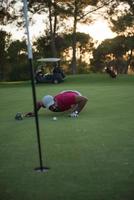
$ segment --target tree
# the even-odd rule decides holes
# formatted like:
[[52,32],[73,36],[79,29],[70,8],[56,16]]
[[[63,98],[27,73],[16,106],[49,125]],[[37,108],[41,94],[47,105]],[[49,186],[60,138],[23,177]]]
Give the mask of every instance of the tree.
[[86,0],[83,1],[79,0],[71,0],[69,1],[65,1],[66,3],[66,13],[68,16],[73,18],[73,22],[72,35],[72,60],[71,64],[72,72],[73,74],[77,73],[76,54],[76,46],[77,40],[76,36],[77,30],[77,25],[78,21],[84,19],[85,17],[84,12],[84,8],[85,8],[89,5],[96,5],[98,1]]
[[[82,33],[77,32],[76,37],[76,49],[79,59],[79,64],[81,65],[85,59],[84,55],[90,54],[90,52],[93,46],[93,40],[88,34]],[[58,54],[58,58],[59,57],[63,58],[63,60],[70,60],[70,50],[72,43],[72,35],[71,33],[67,34],[66,33],[64,34],[60,34],[55,38],[55,42]],[[48,37],[42,36],[41,38],[40,36],[34,44],[36,51],[36,56],[41,55],[39,56],[43,56],[45,51],[46,56],[48,57],[52,56],[51,55],[50,38]],[[68,71],[70,71],[69,69]]]
[[30,72],[27,62],[26,56],[27,52],[27,49],[26,42],[24,41],[15,40],[17,41],[13,41],[10,45],[8,49],[7,48],[8,61],[10,64],[11,71],[9,75],[9,79],[12,80],[16,81],[17,80],[26,80],[30,79]]
[[0,30],[0,80],[4,80],[5,78],[6,69],[7,57],[7,50],[10,38],[10,34],[7,34],[7,32]]
[[117,71],[119,73],[127,73],[128,69],[129,66],[133,58],[132,56],[132,52],[134,49],[134,36],[127,37],[123,36],[117,36],[116,38],[112,39],[108,39],[103,42],[98,47],[93,53],[94,61],[93,59],[92,63],[95,67],[96,70],[100,70],[100,71],[107,65],[113,66]]
[[113,31],[123,35],[125,34],[130,35],[134,34],[134,17],[133,19],[134,13],[134,1],[132,0],[114,0],[114,2],[112,6],[111,6],[107,12],[108,12],[108,18],[111,24],[111,27]]
[[[116,32],[120,35],[121,35],[125,36],[124,47],[125,45],[128,49],[127,58],[128,58],[127,63],[126,72],[128,71],[128,67],[132,61],[133,57],[134,45],[133,47],[134,39],[134,5],[134,1],[132,0],[117,0],[119,1],[115,1],[114,8],[111,8],[109,13],[110,15],[110,20],[112,24],[112,30]],[[124,6],[124,9],[120,9],[118,8],[123,8]],[[116,12],[116,16],[115,14]]]
[[26,55],[27,49],[26,43],[27,42],[23,41],[15,40],[17,41],[12,41],[10,45],[7,50],[8,54],[8,60],[12,63],[18,62],[20,57],[22,56],[20,55]]
[[[107,2],[105,2],[101,0],[83,0],[85,1],[77,0],[69,0],[71,1],[63,0],[31,0],[30,3],[31,6],[34,11],[39,12],[45,11],[45,8],[49,9],[48,10],[49,22],[50,28],[51,48],[52,46],[53,56],[57,55],[56,54],[56,50],[55,39],[57,37],[56,33],[57,35],[58,24],[60,20],[62,20],[61,21],[65,19],[70,20],[68,19],[73,19],[72,32],[72,60],[71,65],[72,69],[72,73],[76,73],[77,71],[77,64],[76,59],[77,61],[76,54],[76,40],[77,26],[78,22],[84,23],[91,22],[91,20],[88,15],[94,11],[107,5]],[[86,13],[85,14],[84,10],[87,6],[91,6],[91,8],[90,12]],[[97,6],[98,3],[102,5],[101,6]]]
[[[76,36],[77,32],[77,24],[80,23],[90,23],[91,21],[91,15],[88,15],[103,7],[104,6],[109,6],[108,3],[112,1],[111,0],[107,1],[97,0],[82,0],[84,1],[78,0],[69,0],[71,1],[63,0],[30,0],[29,6],[32,13],[37,13],[41,14],[44,13],[48,16],[49,28],[49,35],[47,35],[50,41],[50,42],[52,57],[54,57],[58,55],[57,51],[56,42],[55,40],[58,38],[59,25],[61,24],[63,27],[63,22],[65,25],[66,20],[72,20],[73,18],[72,31],[70,28],[70,33],[72,33],[72,59],[71,64],[72,72],[73,74],[77,73],[77,58],[76,53],[77,49],[77,40]],[[89,11],[85,14],[85,9],[87,6],[90,7]],[[64,30],[62,29],[62,31],[66,31]]]
[[14,5],[19,1],[15,0],[1,0],[0,3],[0,21],[1,25],[6,25],[13,22],[11,21],[17,19],[18,15],[19,14],[15,12]]
[[9,66],[8,59],[7,50],[11,41],[11,34],[5,31],[4,28],[7,25],[11,23],[15,20],[18,19],[18,14],[14,8],[14,5],[19,1],[15,0],[1,0],[0,3],[0,25],[1,23],[0,32],[0,67],[1,79],[3,80],[8,78],[8,71],[10,71]]
[[57,51],[55,43],[55,39],[57,36],[58,25],[61,19],[62,18],[60,18],[63,12],[59,5],[58,5],[56,0],[31,0],[29,6],[30,4],[31,10],[32,12],[43,13],[47,14],[48,15],[49,27],[49,33],[47,30],[47,36],[48,36],[50,40],[51,50],[52,56],[50,57],[57,57]]

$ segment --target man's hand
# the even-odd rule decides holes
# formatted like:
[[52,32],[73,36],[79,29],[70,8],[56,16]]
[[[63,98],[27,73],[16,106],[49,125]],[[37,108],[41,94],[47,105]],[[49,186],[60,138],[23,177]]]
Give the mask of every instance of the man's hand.
[[25,117],[34,117],[35,115],[35,113],[33,112],[29,112],[25,114]]
[[[37,111],[39,111],[41,107],[45,108],[43,105],[42,101],[37,101],[36,106]],[[27,117],[34,117],[35,115],[35,113],[33,112],[28,112],[27,114],[26,112],[24,116]]]
[[73,111],[75,112],[72,112],[69,116],[73,118],[79,117],[78,116],[78,111]]
[[86,97],[77,95],[75,98],[76,104],[72,110],[72,113],[76,111],[77,109],[78,115],[85,106],[88,100]]

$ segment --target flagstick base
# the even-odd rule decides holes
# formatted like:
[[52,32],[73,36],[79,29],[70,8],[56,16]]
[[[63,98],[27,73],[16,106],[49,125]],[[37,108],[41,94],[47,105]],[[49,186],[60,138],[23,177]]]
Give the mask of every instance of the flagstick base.
[[44,172],[42,173],[49,172],[47,171],[51,168],[47,167],[38,167],[34,169],[36,172]]

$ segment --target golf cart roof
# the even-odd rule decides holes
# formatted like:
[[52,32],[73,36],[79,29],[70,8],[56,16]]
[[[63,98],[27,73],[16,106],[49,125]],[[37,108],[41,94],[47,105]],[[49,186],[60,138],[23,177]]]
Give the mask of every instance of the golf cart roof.
[[60,58],[41,58],[36,61],[40,62],[57,62],[61,60]]

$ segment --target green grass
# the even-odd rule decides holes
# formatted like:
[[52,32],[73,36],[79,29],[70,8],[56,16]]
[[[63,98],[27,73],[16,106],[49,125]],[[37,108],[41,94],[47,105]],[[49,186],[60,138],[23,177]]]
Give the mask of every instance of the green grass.
[[[80,115],[78,119],[72,119],[67,117],[65,113],[61,113],[55,114],[45,110],[39,111],[39,119],[43,160],[45,166],[49,166],[50,170],[46,173],[39,173],[34,171],[34,168],[39,166],[38,152],[37,145],[35,123],[34,119],[25,119],[21,121],[15,121],[14,117],[17,112],[32,110],[32,92],[30,82],[18,83],[0,83],[0,90],[1,97],[0,102],[0,193],[0,200],[82,200],[86,199],[97,200],[132,200],[134,197],[134,109],[134,76],[119,76],[116,80],[111,79],[106,75],[92,74],[84,75],[68,76],[64,83],[56,85],[44,84],[35,86],[38,100],[45,94],[55,94],[61,90],[70,89],[78,90],[89,99],[87,106]],[[52,116],[57,116],[59,120],[53,121]]]

